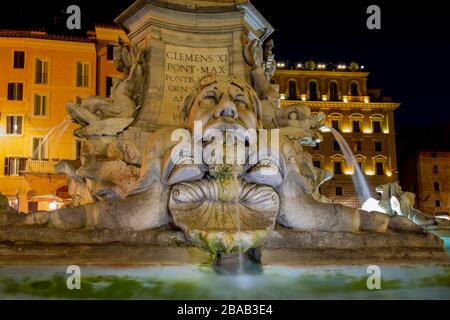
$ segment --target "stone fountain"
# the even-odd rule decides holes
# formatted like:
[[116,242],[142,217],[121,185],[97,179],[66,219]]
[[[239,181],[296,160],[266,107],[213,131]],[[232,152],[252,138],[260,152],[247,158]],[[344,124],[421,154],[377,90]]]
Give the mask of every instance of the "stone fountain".
[[313,114],[302,104],[281,108],[277,86],[270,82],[276,67],[272,41],[265,41],[274,29],[248,1],[226,1],[138,0],[115,20],[127,32],[132,45],[128,48],[120,38],[113,60],[125,76],[115,83],[110,98],[89,97],[79,105],[69,101],[67,108],[72,120],[81,126],[73,133],[83,139],[81,161],[63,161],[57,165],[57,171],[67,176],[74,205],[56,211],[25,214],[15,212],[0,200],[0,264],[30,263],[34,264],[69,263],[100,265],[129,265],[203,263],[215,257],[256,250],[261,254],[260,261],[266,264],[288,263],[293,264],[371,263],[388,260],[398,262],[449,261],[441,240],[405,217],[355,209],[332,203],[319,193],[319,187],[333,176],[330,172],[314,167],[311,155],[303,149],[303,145],[314,145],[322,140],[320,132],[325,120],[324,113]]

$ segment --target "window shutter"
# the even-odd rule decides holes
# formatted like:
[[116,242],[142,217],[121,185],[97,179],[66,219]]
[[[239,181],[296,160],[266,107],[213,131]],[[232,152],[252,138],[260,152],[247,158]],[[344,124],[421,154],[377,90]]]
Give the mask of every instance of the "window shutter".
[[87,64],[85,64],[83,65],[84,69],[84,81],[83,86],[88,86],[89,78],[89,65]]
[[43,140],[40,141],[42,141],[41,146],[41,158],[47,160],[48,160],[47,149],[47,142],[43,143]]
[[81,87],[82,85],[82,64],[79,62],[77,62],[76,69],[76,85],[77,87]]
[[5,157],[4,173],[5,176],[9,176],[9,158],[7,157]]
[[43,61],[43,83],[46,84],[48,83],[48,61]]
[[23,175],[26,170],[26,164],[27,158],[20,158],[19,161],[19,175]]
[[42,102],[41,115],[43,115],[43,116],[47,114],[46,105],[47,107],[47,96],[42,96]]
[[7,118],[7,128],[6,133],[8,134],[12,134],[12,127],[13,127],[12,125],[13,117],[9,116]]
[[40,114],[41,106],[41,102],[40,95],[36,94],[34,96],[34,115],[42,115]]
[[32,159],[37,160],[39,157],[39,150],[38,152],[39,144],[39,139],[37,138],[33,138],[33,150]]
[[17,125],[18,129],[17,130],[17,134],[22,134],[22,122],[23,118],[24,117],[21,116],[17,117]]
[[14,55],[13,68],[16,68],[14,69],[18,68],[18,58],[19,56],[17,51],[14,51]]
[[36,59],[35,79],[35,81],[36,85],[37,84],[41,83],[42,63],[42,62],[40,59]]
[[8,83],[8,100],[13,100],[14,86],[14,84],[12,83]]
[[24,68],[25,64],[25,52],[21,51],[19,55],[20,57],[20,68]]
[[17,83],[17,100],[22,101],[23,99],[23,83]]

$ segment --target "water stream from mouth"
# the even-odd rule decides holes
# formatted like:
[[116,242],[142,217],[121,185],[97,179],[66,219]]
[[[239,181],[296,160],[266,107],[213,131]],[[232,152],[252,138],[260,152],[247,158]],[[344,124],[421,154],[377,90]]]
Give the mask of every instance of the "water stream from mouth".
[[[53,136],[57,134],[58,140],[53,144],[56,148],[58,145],[63,133],[65,132],[71,123],[70,117],[66,117],[68,118],[63,119],[60,123],[53,127],[44,137],[33,152],[31,156],[32,159],[36,159],[39,157],[37,157],[39,152],[42,148]],[[48,156],[50,159],[50,154]]]
[[352,178],[355,190],[361,203],[361,204],[368,199],[371,198],[371,193],[366,180],[359,165],[356,160],[352,151],[344,137],[338,131],[331,127],[327,127],[335,138],[338,143],[346,161],[348,165],[352,167],[353,171]]
[[236,218],[236,223],[238,238],[238,258],[239,266],[237,272],[238,274],[242,274],[244,271],[244,265],[242,248],[241,239],[241,225],[239,205],[239,193],[238,172],[237,174],[238,168],[237,159],[235,159],[235,163],[233,165],[233,171],[234,185],[235,193],[234,206]]

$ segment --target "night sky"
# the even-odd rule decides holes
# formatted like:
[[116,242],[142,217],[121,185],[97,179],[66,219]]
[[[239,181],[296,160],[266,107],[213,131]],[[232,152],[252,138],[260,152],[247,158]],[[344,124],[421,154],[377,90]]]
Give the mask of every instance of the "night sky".
[[[276,60],[306,61],[311,59],[320,62],[332,62],[336,63],[356,61],[370,72],[368,87],[384,88],[384,94],[403,104],[395,113],[397,130],[410,130],[408,128],[445,126],[450,127],[450,21],[450,16],[443,1],[430,0],[422,2],[410,1],[333,1],[253,0],[252,2],[273,26],[276,30],[274,35]],[[90,0],[36,1],[14,0],[7,5],[2,2],[0,12],[0,28],[43,28],[52,29],[53,17],[59,15],[70,4],[79,4],[81,8],[83,28],[88,30],[94,22],[111,23],[116,16],[131,4],[134,0],[98,1]],[[382,30],[369,30],[366,26],[366,8],[371,4],[378,4],[381,9]],[[64,26],[65,19],[61,19]]]

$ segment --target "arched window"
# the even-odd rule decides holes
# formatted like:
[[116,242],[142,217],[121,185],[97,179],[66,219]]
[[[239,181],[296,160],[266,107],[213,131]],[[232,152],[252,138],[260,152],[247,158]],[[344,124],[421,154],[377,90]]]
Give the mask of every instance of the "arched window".
[[434,191],[439,192],[440,190],[440,186],[439,182],[434,182],[433,185]]
[[309,100],[314,101],[318,100],[317,99],[317,83],[314,81],[310,81],[309,84]]
[[438,174],[439,170],[438,171],[438,166],[436,165],[434,165],[433,169],[433,173],[436,174]]
[[329,88],[330,94],[329,92],[330,97],[330,101],[337,101],[338,99],[338,90],[337,83],[333,81],[334,82],[330,82]]
[[290,82],[289,80],[289,86],[288,99],[291,100],[296,100],[297,96],[297,86],[295,81],[291,80]]
[[352,82],[351,85],[351,96],[358,96],[359,94],[359,87],[358,83],[354,82]]

